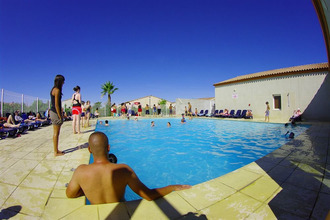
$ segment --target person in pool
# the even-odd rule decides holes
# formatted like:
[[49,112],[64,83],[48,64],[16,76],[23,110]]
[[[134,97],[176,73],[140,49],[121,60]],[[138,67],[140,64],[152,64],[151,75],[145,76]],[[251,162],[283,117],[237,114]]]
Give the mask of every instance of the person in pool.
[[182,116],[181,123],[183,123],[181,124],[186,123],[186,121],[183,113]]
[[151,127],[154,127],[155,125],[154,121],[151,122]]
[[105,120],[105,124],[103,125],[108,126],[109,126],[108,121],[109,120]]
[[164,196],[172,192],[191,188],[191,185],[170,185],[160,188],[150,189],[141,182],[132,168],[125,164],[117,164],[109,162],[108,155],[110,148],[107,136],[101,132],[95,132],[89,136],[88,144],[89,142],[88,150],[93,154],[94,162],[88,165],[82,164],[74,171],[72,178],[67,187],[66,194],[68,198],[76,198],[85,195],[92,204],[100,204],[118,202],[123,201],[126,187],[127,185],[137,194],[143,198],[150,201]]

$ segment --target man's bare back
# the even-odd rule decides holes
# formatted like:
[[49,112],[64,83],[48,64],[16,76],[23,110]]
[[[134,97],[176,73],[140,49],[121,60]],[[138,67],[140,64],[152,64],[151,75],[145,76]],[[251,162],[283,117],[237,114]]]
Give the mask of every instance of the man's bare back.
[[173,191],[187,189],[192,186],[186,185],[170,185],[162,188],[150,189],[141,182],[133,170],[128,165],[122,164],[114,164],[109,162],[107,156],[110,148],[107,137],[101,132],[94,132],[89,139],[89,146],[88,148],[94,157],[94,163],[87,165],[81,165],[76,169],[68,186],[66,192],[68,198],[75,198],[84,195],[88,198],[91,204],[99,204],[117,202],[124,200],[125,189],[127,185],[136,193],[147,200],[153,200],[166,195]]

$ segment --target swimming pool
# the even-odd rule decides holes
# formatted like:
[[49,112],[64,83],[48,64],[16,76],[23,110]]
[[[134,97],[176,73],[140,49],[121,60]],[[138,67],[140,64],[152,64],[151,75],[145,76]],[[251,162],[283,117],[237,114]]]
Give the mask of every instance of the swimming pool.
[[[179,119],[142,119],[138,121],[130,120],[109,120],[109,127],[97,124],[95,131],[102,131],[108,136],[110,145],[110,152],[116,155],[118,159],[118,163],[126,163],[134,169],[140,179],[144,183],[150,188],[160,187],[171,184],[186,184],[195,185],[215,178],[237,169],[264,156],[278,148],[290,140],[284,136],[287,131],[293,131],[296,137],[310,126],[306,125],[290,126],[286,127],[282,124],[264,123],[226,120],[219,120],[199,119],[187,120],[187,124],[181,124]],[[141,198],[133,192],[128,187],[124,198],[129,201]],[[155,127],[150,126],[151,121],[155,121]],[[167,127],[167,122],[171,123],[172,127]]]

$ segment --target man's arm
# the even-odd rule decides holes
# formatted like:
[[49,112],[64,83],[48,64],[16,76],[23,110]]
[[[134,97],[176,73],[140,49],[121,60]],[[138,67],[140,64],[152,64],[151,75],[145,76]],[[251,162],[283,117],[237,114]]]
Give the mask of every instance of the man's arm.
[[83,192],[81,187],[80,187],[78,179],[79,175],[79,172],[78,167],[76,171],[74,173],[71,180],[68,185],[66,190],[66,194],[68,198],[76,198],[84,195],[84,192]]
[[129,167],[128,167],[130,174],[128,182],[129,187],[136,193],[143,198],[149,201],[162,197],[172,192],[173,191],[177,191],[191,188],[191,186],[189,185],[171,185],[160,188],[150,189],[141,182],[133,170]]

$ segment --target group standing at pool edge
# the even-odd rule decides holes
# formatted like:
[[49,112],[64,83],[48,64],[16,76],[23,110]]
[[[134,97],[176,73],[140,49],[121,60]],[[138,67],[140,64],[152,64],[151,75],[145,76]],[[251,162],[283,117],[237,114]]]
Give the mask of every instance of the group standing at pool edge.
[[[62,95],[62,90],[65,80],[64,75],[57,75],[54,80],[54,85],[50,92],[51,103],[51,107],[49,113],[53,126],[53,138],[54,156],[60,156],[65,154],[58,149],[59,138],[61,126],[63,123]],[[72,117],[73,121],[72,124],[73,130],[73,134],[80,133],[80,124],[81,116],[84,112],[86,115],[86,121],[82,123],[85,127],[89,125],[89,120],[91,109],[90,101],[87,101],[85,107],[84,105],[82,109],[83,102],[81,100],[80,88],[81,87],[77,86],[72,89],[76,92],[72,96],[72,105],[73,103],[72,112]]]

